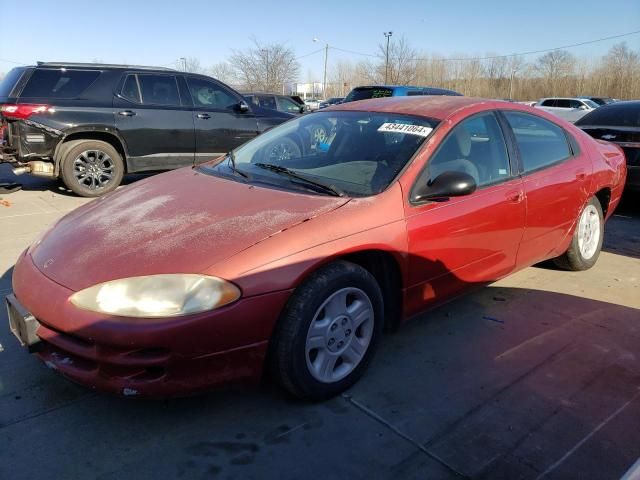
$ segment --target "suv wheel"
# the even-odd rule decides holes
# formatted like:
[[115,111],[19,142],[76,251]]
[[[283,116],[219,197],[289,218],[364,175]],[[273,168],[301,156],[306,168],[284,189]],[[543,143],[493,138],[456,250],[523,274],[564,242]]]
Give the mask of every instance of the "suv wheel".
[[67,187],[77,194],[84,197],[97,197],[112,191],[121,183],[124,173],[124,164],[121,156],[114,147],[105,142],[96,140],[76,140],[69,143],[65,149],[62,158],[61,176]]

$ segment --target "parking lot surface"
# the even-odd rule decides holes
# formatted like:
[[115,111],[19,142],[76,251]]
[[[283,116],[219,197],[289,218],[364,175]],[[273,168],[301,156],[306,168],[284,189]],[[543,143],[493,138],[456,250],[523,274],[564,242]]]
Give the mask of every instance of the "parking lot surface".
[[[131,400],[99,394],[66,381],[23,350],[9,332],[5,310],[0,315],[0,419],[0,479],[67,478],[178,478],[297,479],[301,478],[400,479],[515,478],[620,479],[640,455],[640,200],[629,196],[606,227],[605,246],[596,267],[586,272],[563,272],[545,265],[532,267],[421,316],[386,337],[368,373],[347,394],[324,403],[308,404],[293,400],[269,382],[257,389],[214,392],[200,397],[162,401]],[[0,296],[11,290],[11,268],[19,253],[46,227],[67,212],[87,201],[62,190],[55,181],[24,177],[25,191],[3,196],[0,202]],[[7,169],[0,167],[0,178],[10,176]]]

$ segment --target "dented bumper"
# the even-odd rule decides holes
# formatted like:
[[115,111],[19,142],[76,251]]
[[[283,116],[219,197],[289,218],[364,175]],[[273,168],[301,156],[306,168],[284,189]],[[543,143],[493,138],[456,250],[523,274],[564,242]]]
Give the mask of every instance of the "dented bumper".
[[260,379],[272,328],[290,292],[278,292],[244,299],[215,311],[168,320],[130,319],[99,314],[78,309],[67,300],[73,292],[51,280],[38,270],[27,253],[23,253],[16,265],[13,275],[14,294],[19,301],[37,320],[39,324],[36,334],[40,339],[36,353],[47,365],[69,379],[93,389],[117,394],[150,397],[180,396],[235,382],[254,383]]

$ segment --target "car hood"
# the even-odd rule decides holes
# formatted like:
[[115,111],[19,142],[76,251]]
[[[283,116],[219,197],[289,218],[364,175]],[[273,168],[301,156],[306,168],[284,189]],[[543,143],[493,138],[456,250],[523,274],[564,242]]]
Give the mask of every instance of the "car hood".
[[61,219],[30,251],[34,263],[47,277],[64,286],[76,291],[98,283],[118,278],[163,273],[197,273],[256,244],[286,229],[344,205],[349,199],[297,193],[249,185],[208,175],[186,168],[146,179],[89,203]]

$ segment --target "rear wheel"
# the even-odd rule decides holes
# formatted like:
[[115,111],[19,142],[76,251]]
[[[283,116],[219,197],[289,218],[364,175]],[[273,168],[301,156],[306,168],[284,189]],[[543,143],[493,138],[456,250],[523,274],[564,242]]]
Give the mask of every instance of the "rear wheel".
[[61,175],[65,185],[75,193],[84,197],[97,197],[112,191],[121,183],[124,173],[124,164],[121,156],[113,146],[105,142],[97,140],[76,140],[63,147],[61,158],[62,162]]
[[293,395],[310,400],[321,400],[339,394],[358,380],[369,363],[382,332],[383,322],[383,303],[381,291],[375,279],[368,271],[353,263],[341,261],[327,265],[316,272],[297,288],[284,310],[272,341],[272,369],[280,384]]
[[569,270],[578,271],[589,269],[595,264],[599,256],[603,242],[604,230],[604,219],[601,205],[597,198],[593,197],[585,206],[580,214],[569,249],[561,256],[553,260],[555,264],[561,268]]

